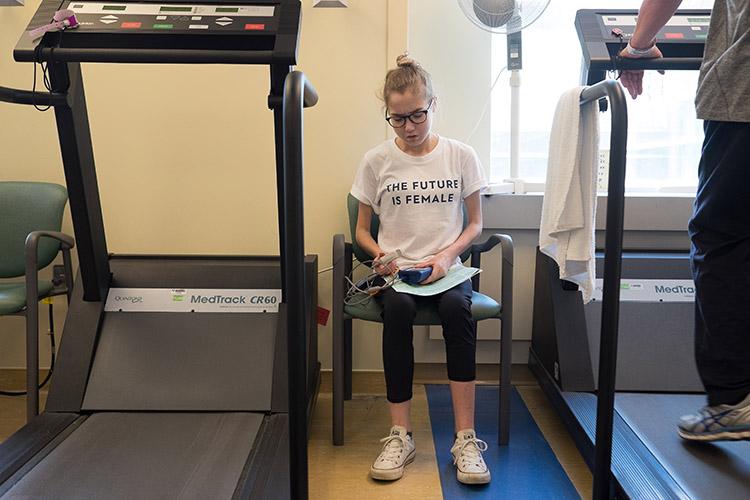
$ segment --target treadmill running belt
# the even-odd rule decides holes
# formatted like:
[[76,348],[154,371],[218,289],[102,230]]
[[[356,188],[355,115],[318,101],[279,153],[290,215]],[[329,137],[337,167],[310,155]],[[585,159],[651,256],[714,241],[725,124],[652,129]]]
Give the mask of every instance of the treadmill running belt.
[[680,416],[694,412],[705,404],[705,397],[700,395],[652,394],[623,393],[616,396],[616,410],[683,489],[691,499],[750,499],[750,441],[705,443],[694,443],[683,440],[677,435],[676,424]]
[[45,458],[25,475],[4,495],[2,499],[54,499],[58,500],[111,499],[152,499],[161,498],[190,499],[231,499],[263,418],[263,414],[243,413],[96,413],[89,418]]

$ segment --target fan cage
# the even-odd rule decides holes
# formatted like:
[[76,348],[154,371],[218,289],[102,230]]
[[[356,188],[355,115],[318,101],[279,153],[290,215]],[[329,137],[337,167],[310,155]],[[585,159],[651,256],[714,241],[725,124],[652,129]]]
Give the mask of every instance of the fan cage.
[[474,24],[482,29],[493,33],[510,34],[520,31],[528,27],[540,17],[546,9],[550,0],[458,0],[459,6],[467,18]]

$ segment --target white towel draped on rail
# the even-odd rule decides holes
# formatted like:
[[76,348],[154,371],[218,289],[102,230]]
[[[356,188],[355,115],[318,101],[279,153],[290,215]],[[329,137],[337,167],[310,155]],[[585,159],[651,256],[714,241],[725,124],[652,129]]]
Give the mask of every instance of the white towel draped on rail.
[[597,101],[580,106],[580,95],[584,87],[578,87],[565,92],[561,97],[555,112],[550,140],[548,167],[540,228],[539,246],[541,251],[555,260],[560,268],[560,278],[577,283],[582,292],[584,303],[590,302],[593,293],[595,276],[594,240],[599,133]]

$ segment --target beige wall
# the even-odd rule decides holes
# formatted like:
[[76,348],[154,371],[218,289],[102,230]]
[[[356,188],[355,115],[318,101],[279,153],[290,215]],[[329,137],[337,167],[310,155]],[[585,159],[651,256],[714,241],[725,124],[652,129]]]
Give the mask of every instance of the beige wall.
[[[278,254],[272,119],[266,104],[269,71],[266,67],[85,64],[84,78],[109,250],[118,253],[179,253]],[[311,0],[304,0],[301,45],[298,68],[306,73],[321,95],[319,104],[305,113],[306,252],[319,254],[321,269],[330,265],[331,235],[346,228],[345,198],[362,152],[387,137],[376,93],[385,71],[387,54],[401,52],[406,41],[406,0],[351,0],[347,9],[311,9]],[[0,180],[40,180],[64,183],[52,110],[42,114],[29,107],[0,103]],[[39,2],[31,0],[23,7],[0,9],[0,85],[30,88],[32,65],[13,62],[12,49]],[[0,367],[24,366],[22,318],[0,318]],[[324,366],[330,366],[330,325],[320,330],[320,355]],[[321,274],[319,296],[320,304],[330,308],[330,273]],[[47,363],[47,343],[42,343],[42,365]],[[58,301],[60,324],[64,313],[63,301]],[[67,218],[64,230],[73,232]]]
[[[119,253],[177,253],[272,254],[278,251],[271,111],[266,110],[267,68],[227,66],[185,66],[85,65],[84,73],[109,249]],[[464,140],[477,121],[489,87],[489,67],[476,63],[487,57],[486,33],[470,28],[453,0],[349,0],[348,9],[311,9],[312,0],[303,0],[302,34],[299,66],[319,90],[320,103],[305,113],[306,252],[318,254],[320,269],[330,266],[331,236],[347,230],[344,200],[362,153],[391,134],[383,121],[381,104],[376,96],[386,70],[406,46],[432,72],[440,100],[437,131]],[[52,111],[40,113],[29,107],[0,103],[0,180],[38,180],[64,183]],[[514,293],[514,362],[524,362],[532,325],[534,247],[537,239],[533,224],[520,226],[512,219],[522,205],[494,197],[485,200],[485,235],[500,228],[513,228],[516,250]],[[24,7],[0,8],[0,85],[29,89],[33,67],[12,61],[12,49],[39,2],[31,0]],[[353,363],[355,369],[381,369],[379,325],[355,321]],[[23,319],[0,317],[0,367],[24,367]],[[632,248],[686,248],[685,221],[678,221],[671,232],[659,228],[636,234]],[[445,358],[439,332],[420,327],[415,337],[415,355],[418,361],[439,361]],[[498,294],[498,266],[491,257],[483,262],[482,286],[492,295]],[[471,142],[486,164],[489,154],[488,117]],[[320,328],[319,353],[324,368],[330,368],[331,325]],[[479,342],[478,362],[492,362],[498,360],[498,341]],[[319,303],[330,309],[330,272],[320,275]],[[496,337],[496,326],[483,321],[479,339]],[[48,365],[47,342],[41,341],[41,364]],[[58,299],[57,324],[61,326],[66,308]],[[440,25],[440,15],[457,19],[451,26]],[[67,217],[64,230],[73,232]]]

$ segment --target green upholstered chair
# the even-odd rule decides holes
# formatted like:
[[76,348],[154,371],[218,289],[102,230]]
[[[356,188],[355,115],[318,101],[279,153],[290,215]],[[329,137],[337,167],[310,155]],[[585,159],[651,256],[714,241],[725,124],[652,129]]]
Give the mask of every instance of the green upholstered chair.
[[[352,279],[353,257],[362,262],[372,259],[356,243],[355,233],[359,202],[350,194],[347,199],[351,242],[346,242],[343,234],[336,234],[333,239],[333,294],[332,315],[333,339],[333,444],[342,445],[344,441],[344,401],[351,399],[352,387],[352,318],[382,323],[381,313],[382,309],[376,299],[355,305],[345,305],[344,300],[348,286],[346,278]],[[481,254],[500,244],[502,260],[501,297],[499,301],[479,292],[479,273],[473,277],[472,313],[475,321],[494,319],[500,320],[501,345],[500,368],[500,400],[498,420],[499,430],[498,436],[499,444],[507,444],[509,436],[510,400],[510,382],[512,325],[513,244],[509,235],[493,234],[484,243],[472,245],[461,257],[464,262],[470,258],[470,266],[480,268]],[[414,325],[442,325],[436,307],[424,307],[418,309]],[[371,223],[371,234],[376,240],[380,221],[374,214]],[[464,225],[468,221],[464,213]]]
[[[67,293],[69,301],[72,285],[70,251],[74,244],[73,238],[60,232],[64,208],[67,201],[67,192],[65,187],[56,184],[37,182],[0,182],[0,279],[0,315],[16,315],[25,316],[26,322],[27,370],[27,390],[22,392],[4,392],[8,394],[19,395],[28,393],[27,416],[29,420],[38,413],[38,320],[39,300]],[[65,275],[52,280],[39,278],[38,271],[50,265],[62,249]],[[53,328],[51,309],[49,325]],[[54,365],[54,351],[50,374]]]

